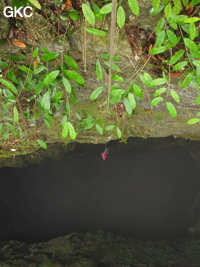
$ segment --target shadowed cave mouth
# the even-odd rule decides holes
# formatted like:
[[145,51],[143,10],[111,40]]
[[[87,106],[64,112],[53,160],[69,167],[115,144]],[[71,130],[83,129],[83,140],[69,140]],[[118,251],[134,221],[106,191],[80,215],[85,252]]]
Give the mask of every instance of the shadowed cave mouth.
[[107,144],[111,149],[106,160],[102,160],[101,154],[104,150],[105,144],[82,144],[74,143],[72,151],[66,152],[62,159],[41,164],[37,164],[21,168],[11,168],[5,167],[0,170],[0,238],[15,239],[31,243],[44,241],[74,232],[89,232],[101,230],[128,237],[135,237],[143,239],[167,239],[172,240],[187,237],[188,228],[194,227],[199,215],[199,208],[198,196],[200,189],[200,142],[169,138],[151,138],[147,139],[129,138],[126,143],[112,141]]

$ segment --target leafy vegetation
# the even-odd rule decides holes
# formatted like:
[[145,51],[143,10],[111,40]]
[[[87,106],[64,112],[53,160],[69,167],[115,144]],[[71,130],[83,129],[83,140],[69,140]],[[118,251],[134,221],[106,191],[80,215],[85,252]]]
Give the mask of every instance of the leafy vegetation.
[[[94,127],[99,134],[103,135],[105,131],[114,130],[119,138],[121,138],[120,121],[110,125],[81,111],[74,111],[73,107],[78,105],[76,91],[86,86],[84,78],[79,72],[79,66],[72,56],[52,52],[43,47],[37,47],[32,52],[32,59],[29,66],[24,65],[27,56],[21,53],[20,56],[9,55],[0,58],[0,96],[2,105],[1,114],[0,132],[4,140],[11,138],[27,138],[27,121],[34,126],[39,119],[43,120],[46,127],[50,127],[57,112],[61,117],[61,130],[63,138],[69,137],[74,140],[78,133],[77,124],[84,131]],[[102,86],[95,88],[90,96],[90,101],[95,101],[107,93],[107,113],[111,113],[110,108],[121,102],[130,117],[137,106],[137,101],[142,101],[145,89],[154,88],[153,98],[149,105],[153,107],[164,103],[169,114],[175,119],[178,115],[176,103],[180,103],[181,99],[178,92],[171,88],[171,79],[180,73],[185,73],[185,78],[179,84],[180,88],[185,88],[191,83],[200,91],[200,55],[199,30],[198,22],[200,21],[198,4],[199,0],[170,1],[166,0],[152,0],[152,7],[149,12],[153,15],[160,13],[161,17],[157,23],[155,30],[155,43],[149,47],[148,59],[144,64],[148,64],[149,59],[158,55],[168,55],[163,60],[163,65],[160,77],[155,77],[144,71],[138,72],[138,77],[141,82],[131,81],[127,89],[123,84],[124,80],[122,74],[123,72],[118,65],[122,58],[113,54],[112,44],[107,54],[103,54],[94,62],[97,81],[102,82]],[[101,21],[112,12],[111,21],[111,32],[114,32],[115,24],[121,29],[125,26],[126,15],[123,3],[112,0],[99,5],[87,1],[81,5],[83,15],[86,22],[84,30],[93,35],[104,36],[108,32],[95,28],[96,21]],[[62,5],[62,1],[54,0],[57,12],[49,13],[50,19],[54,21],[56,14],[62,20],[72,20],[76,21],[81,19],[81,12]],[[128,0],[128,6],[134,15],[138,16],[140,11],[137,0]],[[36,0],[30,0],[21,2],[24,6],[27,4],[32,5],[36,10],[41,8],[40,2]],[[198,112],[195,118],[189,119],[188,124],[198,123],[200,120]],[[104,69],[108,72],[109,78],[107,91],[103,82],[106,78]],[[37,135],[37,144],[46,149],[46,144]],[[196,106],[200,104],[200,94],[198,94],[195,101]],[[114,43],[114,36],[111,34],[110,43]],[[11,5],[18,6],[17,2],[13,0]],[[78,124],[73,118],[78,119]],[[112,8],[116,5],[116,11]]]

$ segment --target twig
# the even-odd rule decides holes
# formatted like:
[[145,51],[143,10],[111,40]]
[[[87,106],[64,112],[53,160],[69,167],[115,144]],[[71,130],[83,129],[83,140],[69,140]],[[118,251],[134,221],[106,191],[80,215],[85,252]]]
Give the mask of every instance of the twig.
[[109,68],[108,85],[108,91],[107,106],[108,111],[109,109],[110,97],[110,93],[112,82],[112,67],[114,52],[114,40],[115,30],[116,18],[117,0],[112,0],[112,7],[111,20],[111,24],[110,41],[110,57]]

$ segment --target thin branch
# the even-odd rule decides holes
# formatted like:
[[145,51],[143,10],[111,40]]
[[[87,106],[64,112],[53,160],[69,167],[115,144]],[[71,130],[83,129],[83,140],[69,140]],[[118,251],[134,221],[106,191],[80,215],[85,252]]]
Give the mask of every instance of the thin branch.
[[114,40],[115,32],[116,18],[117,0],[112,0],[112,7],[111,20],[111,24],[110,41],[110,57],[109,68],[108,85],[108,91],[107,106],[108,111],[109,109],[110,97],[110,93],[112,82],[112,67],[114,52]]

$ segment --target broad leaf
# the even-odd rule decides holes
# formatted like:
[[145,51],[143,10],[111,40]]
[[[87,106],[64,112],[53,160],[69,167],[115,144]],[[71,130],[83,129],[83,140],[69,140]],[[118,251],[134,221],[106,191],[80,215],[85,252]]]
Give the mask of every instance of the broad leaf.
[[162,97],[158,97],[154,98],[151,102],[150,105],[153,106],[157,105],[159,103],[164,100]]
[[46,78],[45,76],[43,83],[45,84],[43,85],[48,85],[55,80],[57,76],[58,76],[60,71],[58,70],[54,71],[53,71],[46,75]]
[[159,8],[160,4],[160,0],[152,0],[152,5],[155,11],[156,10]]
[[191,40],[187,38],[183,38],[184,40],[185,45],[190,49],[193,50],[198,50],[198,48],[196,44]]
[[186,23],[192,23],[200,20],[200,18],[196,17],[190,17],[192,18],[188,18],[183,21]]
[[116,74],[113,74],[112,77],[112,79],[119,82],[123,82],[124,81],[122,77]]
[[132,93],[128,93],[128,98],[131,108],[134,109],[136,108],[136,103],[134,95]]
[[100,14],[107,14],[111,12],[112,10],[112,3],[110,3],[108,4],[103,6],[100,10]]
[[195,101],[195,104],[198,105],[200,104],[200,94],[198,94]]
[[72,69],[77,70],[78,70],[78,66],[76,62],[70,57],[68,55],[64,55],[64,57],[67,62]]
[[68,126],[68,122],[65,122],[63,125],[62,132],[62,136],[63,138],[67,137],[69,128]]
[[90,23],[93,27],[95,23],[95,16],[93,12],[90,7],[91,6],[89,6],[86,4],[82,3],[82,9],[84,16],[88,23]]
[[164,87],[163,87],[161,88],[160,88],[155,91],[153,96],[155,97],[162,94],[163,93],[168,89]]
[[122,134],[120,128],[118,127],[116,127],[117,134],[118,138],[121,138]]
[[137,0],[128,0],[128,4],[130,8],[134,15],[135,14],[137,17],[139,14],[139,5]]
[[86,31],[90,33],[98,36],[102,36],[106,35],[106,32],[104,31],[92,28],[90,28],[86,27]]
[[166,102],[167,109],[170,115],[174,118],[178,117],[177,116],[177,112],[176,109],[172,103],[170,102]]
[[178,63],[173,67],[173,70],[179,70],[185,67],[188,63],[188,61],[182,61]]
[[122,6],[119,6],[117,13],[117,23],[120,28],[122,28],[124,26],[125,22],[125,18],[126,18],[124,10]]
[[64,73],[66,74],[67,78],[71,78],[72,79],[76,82],[81,85],[84,85],[84,80],[81,75],[80,75],[77,73],[73,71],[67,70],[66,69]]
[[72,140],[73,138],[73,141],[76,137],[76,133],[75,130],[73,126],[70,122],[66,122],[68,123],[69,134]]
[[170,17],[172,12],[172,8],[170,3],[168,3],[165,7],[164,11],[166,18],[169,18]]
[[111,130],[115,128],[115,125],[109,125],[104,129],[107,130]]
[[178,103],[180,103],[180,99],[179,96],[175,90],[171,89],[170,90],[171,96],[172,96],[174,100]]
[[30,3],[38,9],[41,9],[41,6],[38,0],[28,0]]
[[38,144],[42,147],[42,148],[47,149],[47,146],[45,142],[39,139],[37,139]]
[[18,123],[19,120],[18,111],[15,105],[13,109],[14,117],[14,122],[17,123]]
[[95,89],[92,93],[90,97],[91,102],[92,101],[96,99],[102,92],[104,88],[105,87],[99,87]]
[[63,84],[68,94],[69,93],[70,95],[71,91],[71,86],[68,80],[64,77],[62,77]]
[[102,69],[99,59],[97,59],[96,64],[96,75],[98,80],[101,81],[102,79]]
[[161,85],[168,82],[167,81],[165,78],[158,78],[153,80],[149,83],[149,87],[153,87],[152,88],[156,86]]
[[183,50],[178,50],[180,51],[176,52],[174,56],[172,56],[169,62],[170,66],[171,65],[175,64],[179,59],[180,61],[180,59],[183,55],[185,51]]
[[159,46],[161,47],[155,47],[150,50],[150,54],[152,54],[152,55],[161,53],[167,50],[168,49],[164,46]]
[[58,58],[59,53],[51,52],[50,52],[46,53],[46,54],[42,56],[42,60],[45,61],[49,61],[55,59],[57,56]]
[[0,78],[0,82],[9,89],[15,94],[17,95],[18,94],[18,90],[17,89],[12,83],[8,81],[3,79],[4,78]]
[[190,124],[194,124],[199,122],[200,120],[199,118],[195,118],[191,119],[186,123]]
[[133,84],[133,90],[135,95],[141,98],[142,98],[143,94],[143,92],[141,88],[136,84]]
[[156,27],[156,31],[155,31],[157,35],[162,31],[165,25],[165,19],[162,17],[158,22]]
[[102,135],[103,135],[103,130],[100,125],[96,124],[96,128],[99,134]]
[[41,102],[41,107],[45,110],[50,110],[50,94],[48,90],[43,96]]
[[192,72],[188,74],[184,80],[181,85],[181,88],[185,88],[191,81],[193,77],[193,73]]
[[191,62],[197,67],[200,68],[200,61],[199,60],[195,60]]
[[132,113],[132,109],[130,103],[127,98],[124,98],[123,102],[126,110],[129,115],[133,114]]

